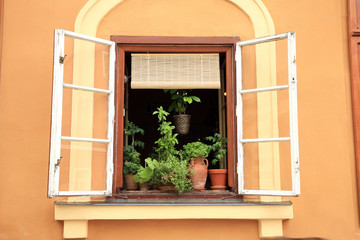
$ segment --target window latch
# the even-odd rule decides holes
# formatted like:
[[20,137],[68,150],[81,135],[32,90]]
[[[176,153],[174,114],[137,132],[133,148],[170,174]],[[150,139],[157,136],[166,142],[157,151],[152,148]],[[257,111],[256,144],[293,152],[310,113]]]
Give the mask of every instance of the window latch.
[[64,157],[62,156],[61,155],[59,159],[58,157],[56,164],[55,163],[55,168],[59,167],[60,163],[61,163],[61,159]]
[[63,64],[65,59],[67,55],[65,54],[64,56],[60,56],[59,61],[60,64]]

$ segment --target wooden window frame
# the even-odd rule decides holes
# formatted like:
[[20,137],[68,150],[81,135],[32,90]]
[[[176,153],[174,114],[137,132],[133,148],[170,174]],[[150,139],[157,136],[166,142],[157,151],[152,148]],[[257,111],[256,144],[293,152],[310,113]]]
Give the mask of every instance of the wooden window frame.
[[348,0],[349,25],[349,50],[350,54],[351,82],[351,97],[352,101],[353,123],[354,144],[356,168],[357,179],[357,183],[358,205],[360,212],[360,110],[358,107],[360,104],[360,0]]
[[[228,158],[228,185],[235,194],[238,188],[237,183],[236,160],[236,117],[235,113],[236,99],[235,70],[235,53],[236,43],[241,39],[238,37],[163,37],[141,36],[111,36],[110,40],[116,43],[117,58],[116,59],[116,81],[115,104],[117,110],[115,114],[115,128],[114,151],[114,176],[113,193],[118,193],[123,184],[123,143],[124,118],[122,109],[124,109],[124,65],[126,52],[131,52],[182,53],[190,52],[193,53],[224,53],[226,61],[226,79],[227,107],[226,113],[227,117]],[[151,197],[158,197],[169,198],[173,194],[152,194]],[[194,194],[189,197],[197,198],[208,198],[206,194]],[[142,197],[147,198],[151,196],[147,194],[142,195],[137,194],[136,197]],[[214,193],[210,193],[212,197],[213,198]],[[190,196],[184,196],[185,199]],[[130,195],[130,193],[124,193]]]

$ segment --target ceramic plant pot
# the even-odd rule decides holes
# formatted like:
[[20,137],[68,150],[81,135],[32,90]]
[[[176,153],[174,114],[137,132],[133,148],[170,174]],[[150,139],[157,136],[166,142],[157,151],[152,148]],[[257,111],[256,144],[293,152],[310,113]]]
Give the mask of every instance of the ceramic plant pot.
[[212,184],[211,189],[214,190],[225,190],[227,187],[227,169],[210,169],[209,172],[211,183]]
[[205,184],[207,179],[208,169],[208,160],[200,157],[199,158],[195,158],[191,159],[189,168],[192,172],[191,179],[192,185],[195,191],[196,190],[205,190]]
[[139,184],[138,183],[134,181],[134,175],[132,174],[125,174],[124,177],[125,175],[125,179],[126,189],[129,190],[138,190],[139,186]]
[[175,115],[173,116],[174,120],[174,123],[176,132],[180,134],[181,135],[186,135],[189,133],[190,123],[191,115],[183,114],[179,115]]
[[146,182],[144,183],[139,183],[140,191],[148,191],[149,189],[148,183]]

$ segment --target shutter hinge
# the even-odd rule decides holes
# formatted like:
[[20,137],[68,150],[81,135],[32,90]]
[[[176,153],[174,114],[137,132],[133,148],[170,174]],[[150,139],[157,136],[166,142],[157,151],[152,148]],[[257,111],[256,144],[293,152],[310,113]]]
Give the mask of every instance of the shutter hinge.
[[59,59],[59,63],[62,64],[63,64],[65,59],[67,55],[65,54],[64,56],[60,56]]

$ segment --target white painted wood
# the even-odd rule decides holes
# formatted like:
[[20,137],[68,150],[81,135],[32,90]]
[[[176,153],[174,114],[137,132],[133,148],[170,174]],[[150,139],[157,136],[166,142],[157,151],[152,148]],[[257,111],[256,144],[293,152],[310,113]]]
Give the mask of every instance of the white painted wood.
[[112,92],[111,90],[107,90],[103,89],[93,88],[81,86],[70,84],[63,83],[63,87],[66,88],[77,90],[81,90],[86,91],[98,93],[110,94]]
[[[55,29],[54,58],[53,85],[52,112],[51,139],[50,149],[49,170],[48,197],[61,196],[107,196],[111,195],[112,191],[113,165],[113,141],[114,127],[115,105],[114,91],[115,87],[115,42],[75,33],[59,29]],[[59,191],[59,179],[61,152],[61,141],[71,141],[92,142],[103,143],[107,144],[106,181],[106,189],[103,191]],[[100,139],[75,137],[61,136],[62,114],[63,88],[67,88],[100,93],[108,94],[108,112],[107,139]],[[109,46],[109,89],[100,89],[74,85],[70,84],[65,84],[63,81],[63,64],[59,57],[64,57],[64,51],[65,47],[64,43],[65,36],[67,36],[106,45]]]
[[63,68],[63,64],[60,64],[59,60],[61,56],[64,56],[64,34],[63,30],[56,29],[54,36],[54,54],[53,77],[52,109],[51,124],[51,138],[50,145],[49,168],[48,193],[48,197],[53,197],[56,193],[58,189],[59,173],[59,166],[57,163],[60,158],[61,136],[61,128],[62,116],[61,112],[62,106],[62,94]]
[[271,190],[244,190],[242,194],[247,195],[264,196],[297,196],[299,195],[293,192],[295,191],[289,191],[281,190],[283,191]]
[[243,143],[255,143],[272,142],[280,142],[289,141],[292,139],[289,137],[282,137],[278,138],[266,138],[250,139],[241,139],[240,142]]
[[281,90],[290,88],[289,87],[289,85],[284,85],[280,86],[270,87],[265,88],[249,89],[245,90],[241,90],[240,93],[243,94],[254,93],[270,91]]
[[115,43],[112,41],[107,40],[94,37],[81,34],[65,30],[61,30],[64,32],[65,36],[68,36],[77,39],[89,41],[97,43],[106,45],[110,47],[111,46]]
[[290,126],[291,148],[291,158],[292,180],[292,187],[294,194],[299,195],[300,193],[300,181],[299,158],[298,130],[298,122],[297,99],[297,85],[296,62],[296,42],[295,33],[291,32],[288,35],[288,77],[289,77],[288,81],[290,86],[289,95],[289,102],[290,112],[289,110],[290,118]]
[[237,168],[238,178],[238,193],[242,193],[244,189],[244,148],[243,143],[241,143],[242,138],[243,140],[243,101],[241,93],[242,89],[242,51],[240,46],[236,44],[236,51],[235,55],[236,65],[236,95],[237,103],[236,107],[237,123],[237,148],[238,164]]
[[242,47],[250,45],[259,44],[269,42],[276,41],[288,38],[288,33],[282,33],[280,34],[274,35],[258,38],[242,41],[237,43],[238,46]]
[[[238,164],[237,168],[238,176],[238,193],[245,195],[276,196],[298,196],[300,192],[299,152],[298,145],[298,127],[297,104],[297,89],[296,66],[295,32],[289,32],[276,35],[243,41],[236,44],[236,51],[235,55],[236,65],[237,107],[236,106],[237,122],[237,136],[238,158]],[[248,190],[244,188],[244,143],[281,142],[284,141],[290,141],[291,151],[292,191],[264,190]],[[273,138],[243,139],[243,119],[242,114],[243,109],[242,102],[242,94],[254,93],[268,91],[275,91],[282,90],[285,89],[289,89],[289,103],[290,125],[290,137]],[[288,64],[289,80],[288,85],[254,89],[242,90],[242,63],[241,48],[245,46],[264,43],[274,41],[282,40],[283,39],[288,39]]]
[[59,191],[57,195],[58,196],[107,196],[111,195],[111,189],[110,191],[106,190],[107,191]]
[[109,143],[112,141],[109,139],[104,139],[88,138],[72,137],[65,136],[61,136],[61,140],[64,141],[71,141],[82,142],[86,142],[103,143]]

